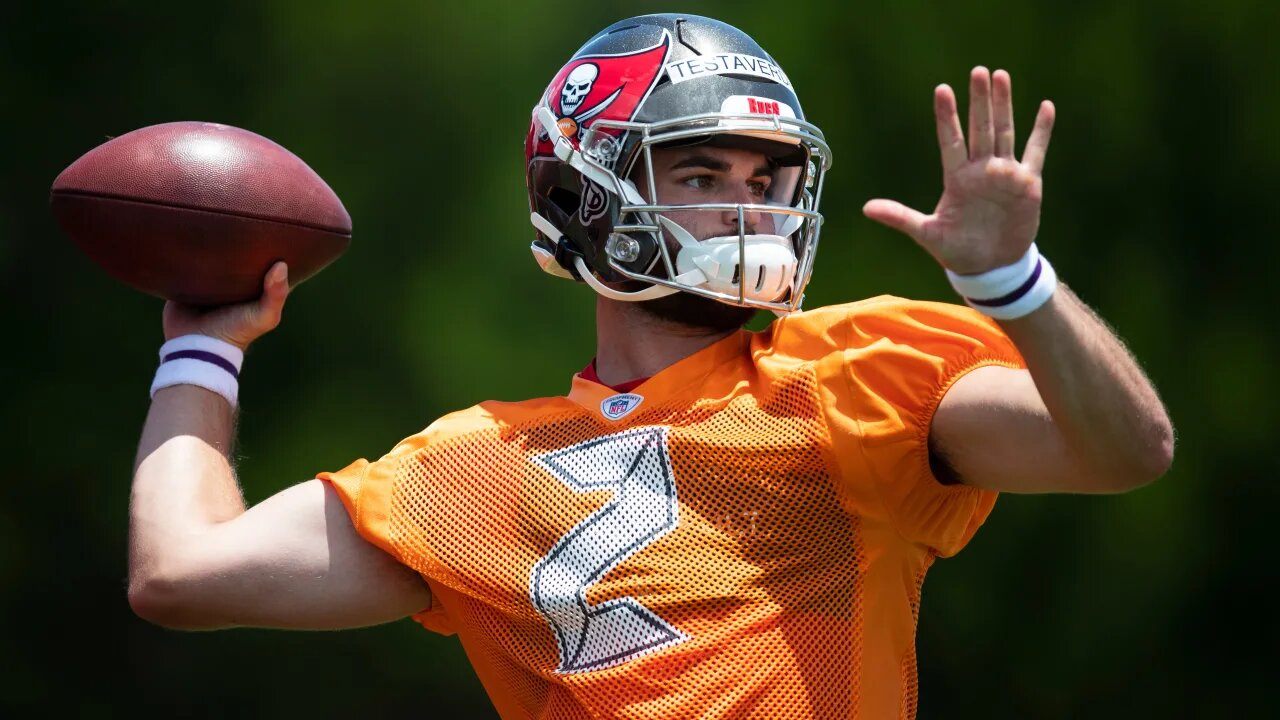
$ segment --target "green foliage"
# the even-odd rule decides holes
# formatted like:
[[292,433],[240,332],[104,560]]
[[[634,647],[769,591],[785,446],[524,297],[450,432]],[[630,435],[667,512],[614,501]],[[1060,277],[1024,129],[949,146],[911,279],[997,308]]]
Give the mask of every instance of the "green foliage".
[[[107,137],[161,121],[199,119],[239,125],[275,139],[308,161],[343,198],[356,224],[348,255],[294,293],[281,327],[252,350],[243,375],[240,474],[250,503],[357,456],[374,457],[445,412],[480,401],[560,393],[594,350],[590,291],[540,275],[530,261],[521,154],[530,108],[555,70],[599,26],[657,4],[240,2],[219,3],[24,3],[10,9],[0,32],[0,74],[6,161],[0,169],[0,265],[9,348],[3,360],[10,483],[0,514],[0,575],[5,656],[0,707],[114,717],[147,706],[165,715],[426,714],[451,706],[478,718],[491,710],[455,640],[433,637],[408,622],[341,634],[249,631],[199,635],[160,631],[131,615],[124,596],[125,534],[130,469],[160,336],[160,303],[114,284],[74,250],[47,213],[47,187],[60,169]],[[919,637],[923,717],[1064,717],[1255,716],[1268,706],[1274,630],[1265,619],[1266,523],[1274,507],[1277,336],[1262,272],[1277,263],[1271,179],[1280,171],[1280,95],[1267,90],[1278,71],[1267,30],[1280,25],[1275,3],[1197,3],[779,3],[719,1],[692,5],[752,32],[782,63],[836,152],[824,209],[828,217],[809,307],[879,294],[951,300],[943,275],[911,242],[860,218],[863,200],[886,195],[927,210],[940,189],[929,92],[940,81],[960,86],[975,63],[1011,70],[1022,137],[1042,96],[1055,99],[1060,116],[1048,162],[1041,246],[1068,282],[1125,336],[1165,395],[1181,437],[1174,469],[1163,481],[1128,496],[1102,498],[1004,498],[976,541],[957,558],[938,563],[927,582]]]

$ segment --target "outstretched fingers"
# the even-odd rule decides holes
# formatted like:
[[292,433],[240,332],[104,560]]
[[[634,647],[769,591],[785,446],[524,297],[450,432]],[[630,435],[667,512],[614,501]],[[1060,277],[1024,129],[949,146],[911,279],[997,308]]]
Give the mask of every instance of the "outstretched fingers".
[[980,66],[973,68],[970,75],[969,116],[969,159],[977,160],[993,155],[994,140],[992,114],[991,75],[987,68]]
[[1056,108],[1050,100],[1044,100],[1039,107],[1033,131],[1028,139],[1022,158],[1022,164],[1037,175],[1041,174],[1047,152],[1056,115]]
[[935,87],[934,104],[937,134],[944,174],[951,173],[964,165],[968,158],[963,131],[958,117],[957,102],[953,91],[948,85],[944,84]]
[[1001,158],[1014,159],[1014,145],[1015,135],[1012,102],[1011,77],[1006,70],[997,70],[992,76],[992,101],[994,124],[995,155]]

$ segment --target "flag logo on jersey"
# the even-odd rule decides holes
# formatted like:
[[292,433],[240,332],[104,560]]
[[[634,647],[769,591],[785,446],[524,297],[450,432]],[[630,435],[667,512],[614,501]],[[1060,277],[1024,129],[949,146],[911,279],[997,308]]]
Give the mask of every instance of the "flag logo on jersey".
[[643,401],[643,397],[636,394],[627,393],[610,396],[601,402],[601,413],[610,420],[616,420],[621,418],[633,411]]

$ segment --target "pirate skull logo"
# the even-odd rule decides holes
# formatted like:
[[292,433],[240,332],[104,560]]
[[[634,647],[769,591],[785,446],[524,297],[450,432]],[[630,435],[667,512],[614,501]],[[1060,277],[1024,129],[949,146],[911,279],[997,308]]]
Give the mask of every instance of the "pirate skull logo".
[[599,73],[599,68],[594,63],[584,63],[573,70],[566,79],[561,92],[561,110],[564,115],[570,115],[576,111],[589,93]]

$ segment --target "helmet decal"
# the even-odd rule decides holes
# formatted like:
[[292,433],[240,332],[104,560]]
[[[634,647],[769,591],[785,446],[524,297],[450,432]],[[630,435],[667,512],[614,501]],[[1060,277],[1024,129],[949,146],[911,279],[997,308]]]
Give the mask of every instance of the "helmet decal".
[[777,64],[764,58],[738,53],[721,53],[716,55],[700,56],[669,64],[666,69],[671,81],[678,84],[695,78],[716,75],[735,75],[756,77],[777,83],[792,90],[792,85],[788,77]]
[[[660,77],[670,46],[670,35],[664,30],[658,42],[650,47],[626,54],[585,56],[575,58],[559,71],[547,89],[542,101],[556,114],[561,130],[576,143],[582,129],[601,119],[630,121]],[[554,147],[546,135],[539,132],[530,151],[529,157],[554,155]]]
[[581,224],[587,225],[606,214],[608,210],[608,198],[605,190],[592,180],[584,175],[581,176],[582,184],[581,200],[579,213]]

